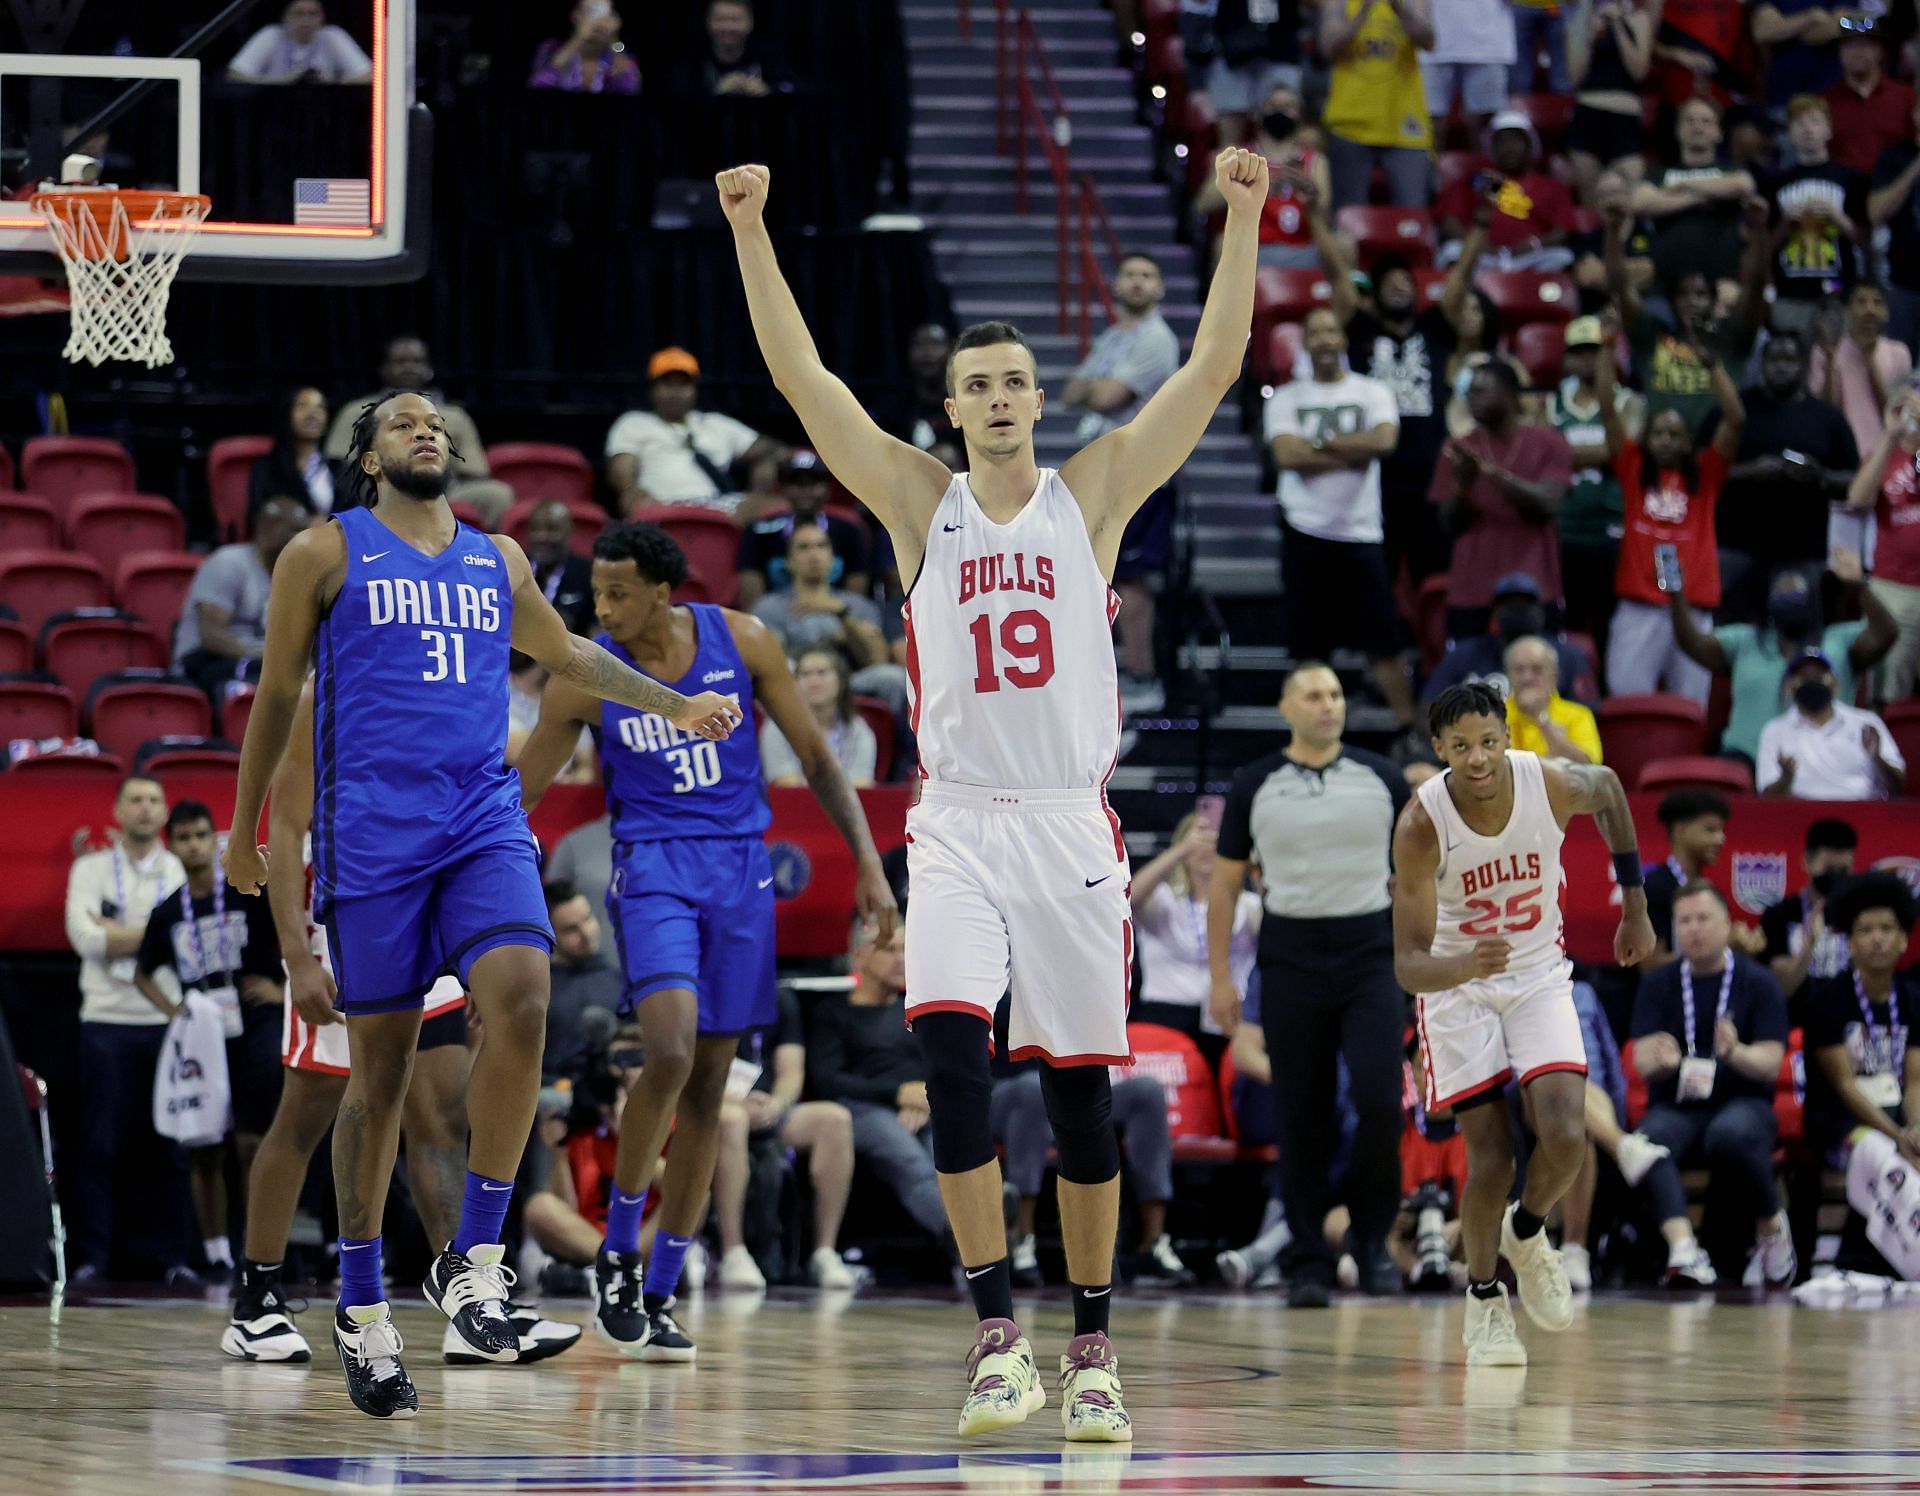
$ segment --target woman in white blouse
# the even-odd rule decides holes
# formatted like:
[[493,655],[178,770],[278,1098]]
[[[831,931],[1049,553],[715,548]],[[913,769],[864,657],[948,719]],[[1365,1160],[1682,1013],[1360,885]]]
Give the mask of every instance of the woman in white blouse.
[[[804,650],[796,661],[794,674],[799,696],[813,714],[823,736],[852,787],[872,786],[876,778],[877,743],[873,732],[855,708],[846,662],[835,648],[821,647]],[[760,732],[760,748],[764,774],[770,786],[803,787],[807,782],[802,765],[787,740],[769,718]]]
[[[1212,1067],[1217,1068],[1228,1041],[1207,1013],[1211,986],[1206,937],[1207,900],[1216,854],[1217,825],[1196,813],[1181,819],[1170,846],[1134,873],[1131,895],[1142,974],[1140,994],[1129,1015],[1130,1021],[1162,1024],[1193,1036]],[[1238,901],[1230,949],[1230,970],[1243,992],[1253,966],[1261,915],[1260,899],[1250,891],[1243,891]]]

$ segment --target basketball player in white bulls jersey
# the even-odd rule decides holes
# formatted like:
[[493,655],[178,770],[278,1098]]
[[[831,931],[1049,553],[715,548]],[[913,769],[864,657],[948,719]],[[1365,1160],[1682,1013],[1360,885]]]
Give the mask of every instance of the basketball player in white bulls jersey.
[[[311,1158],[339,1109],[351,1069],[346,1023],[334,1007],[335,985],[326,936],[311,915],[311,881],[306,845],[313,808],[313,688],[310,680],[300,695],[289,745],[273,780],[269,812],[269,873],[266,889],[289,974],[283,1030],[283,1089],[273,1120],[250,1169],[245,1243],[229,1322],[220,1339],[223,1352],[247,1362],[309,1362],[311,1347],[290,1318],[281,1267],[290,1230]],[[423,997],[423,1018],[403,1107],[409,1181],[429,1242],[448,1239],[459,1218],[466,1165],[467,997],[456,978],[445,975]],[[509,1317],[519,1335],[522,1364],[558,1355],[582,1337],[579,1325],[542,1319],[531,1310],[510,1303]],[[484,1365],[448,1323],[442,1354],[450,1364]]]
[[946,413],[966,444],[965,474],[882,432],[821,360],[783,276],[762,220],[770,173],[756,164],[721,172],[716,181],[734,236],[755,331],[769,369],[831,471],[886,524],[910,590],[905,614],[913,722],[922,758],[918,802],[908,816],[910,892],[906,921],[906,1012],[924,1048],[936,1168],[979,1318],[959,1432],[972,1435],[1020,1422],[1046,1401],[1030,1346],[1014,1322],[1000,1173],[989,1123],[991,1018],[1010,987],[1013,1058],[1038,1057],[1059,1159],[1061,1211],[1076,1330],[1061,1363],[1062,1414],[1068,1440],[1131,1440],[1108,1329],[1120,1179],[1107,1067],[1131,1056],[1125,1021],[1132,953],[1127,852],[1104,790],[1117,756],[1120,718],[1111,626],[1118,604],[1110,583],[1126,521],[1180,468],[1240,373],[1252,312],[1258,218],[1268,187],[1267,161],[1235,148],[1217,157],[1214,178],[1229,207],[1222,254],[1189,360],[1127,424],[1095,441],[1056,472],[1036,467],[1031,431],[1045,406],[1031,349],[1012,325],[988,321],[961,332],[948,363]]
[[[1633,966],[1654,950],[1633,821],[1619,779],[1610,768],[1547,759],[1510,748],[1504,699],[1494,687],[1479,683],[1448,688],[1429,708],[1433,746],[1448,768],[1422,786],[1400,816],[1394,839],[1395,975],[1417,997],[1430,1112],[1450,1107],[1458,1118],[1469,1156],[1461,1212],[1469,1284],[1464,1338],[1469,1366],[1524,1366],[1527,1360],[1496,1265],[1504,1255],[1514,1269],[1522,1306],[1539,1328],[1559,1332],[1572,1322],[1571,1294],[1560,1257],[1543,1232],[1544,1217],[1571,1186],[1583,1161],[1586,1058],[1563,938],[1561,848],[1566,824],[1577,814],[1593,814],[1610,850],[1624,902],[1613,951],[1620,965]],[[1505,1084],[1516,1077],[1536,1141],[1519,1201],[1508,1205],[1515,1169]]]

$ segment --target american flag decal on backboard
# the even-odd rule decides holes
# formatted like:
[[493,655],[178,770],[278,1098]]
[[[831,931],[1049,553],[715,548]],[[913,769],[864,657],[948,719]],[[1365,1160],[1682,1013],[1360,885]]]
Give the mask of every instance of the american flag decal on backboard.
[[367,179],[302,179],[295,180],[294,222],[296,226],[334,226],[367,227],[370,223],[370,185]]

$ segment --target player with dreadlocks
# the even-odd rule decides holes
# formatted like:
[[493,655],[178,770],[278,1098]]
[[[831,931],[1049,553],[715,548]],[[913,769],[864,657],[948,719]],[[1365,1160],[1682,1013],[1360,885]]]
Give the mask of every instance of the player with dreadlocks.
[[[523,1359],[520,1330],[511,1319],[501,1233],[538,1098],[553,940],[516,773],[505,766],[509,651],[516,649],[589,694],[657,714],[686,733],[723,740],[741,721],[737,706],[712,691],[689,697],[642,676],[599,645],[573,635],[542,593],[518,544],[458,522],[445,499],[451,461],[445,424],[430,398],[403,391],[377,401],[354,427],[355,495],[364,499],[289,543],[276,567],[257,694],[242,753],[233,826],[255,828],[293,729],[311,658],[314,662],[312,852],[315,918],[324,928],[350,1053],[350,1073],[334,1126],[333,1159],[339,1211],[341,1291],[332,1337],[355,1406],[375,1418],[412,1417],[419,1407],[381,1280],[381,1224],[423,1017],[423,1000],[443,975],[455,976],[483,1025],[470,1070],[466,1175],[455,1231],[431,1266],[424,1293],[450,1321],[466,1355],[497,1363]],[[235,835],[224,857],[229,883],[250,894],[269,881],[268,848]]]

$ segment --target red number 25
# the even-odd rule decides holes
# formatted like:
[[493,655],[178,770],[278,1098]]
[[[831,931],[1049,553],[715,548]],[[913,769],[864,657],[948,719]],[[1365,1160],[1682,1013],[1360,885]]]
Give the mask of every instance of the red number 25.
[[1513,895],[1506,900],[1504,908],[1497,901],[1488,899],[1469,899],[1466,907],[1476,912],[1475,917],[1460,924],[1460,934],[1475,938],[1520,933],[1533,929],[1540,923],[1542,916],[1540,901],[1544,894],[1544,888],[1534,887]]

